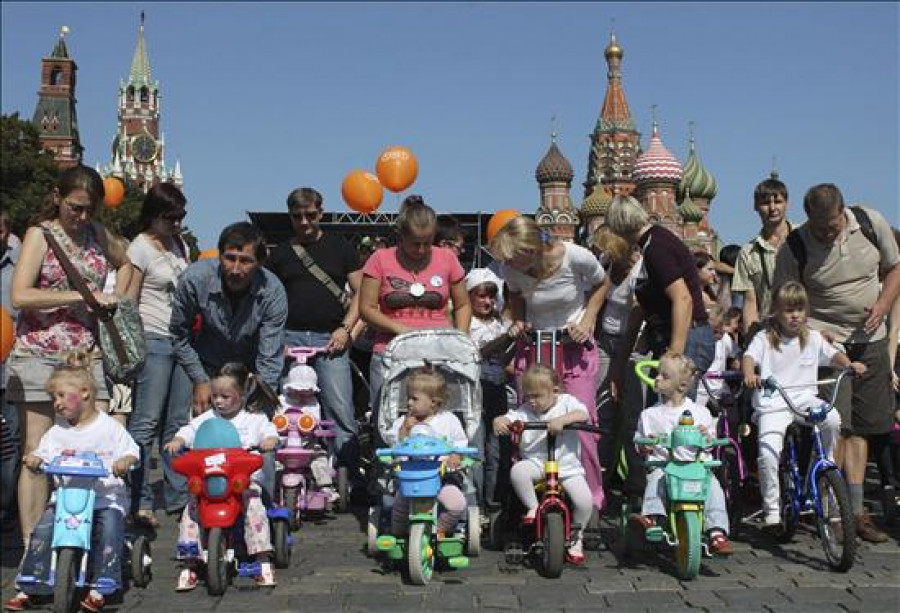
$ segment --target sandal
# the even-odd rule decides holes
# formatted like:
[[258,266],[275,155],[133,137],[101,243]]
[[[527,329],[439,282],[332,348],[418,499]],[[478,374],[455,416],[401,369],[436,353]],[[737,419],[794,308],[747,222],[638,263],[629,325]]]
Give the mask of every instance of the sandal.
[[23,592],[19,592],[12,598],[4,603],[4,610],[9,611],[22,611],[30,607],[30,599],[28,595]]
[[196,573],[190,569],[182,569],[179,575],[176,587],[176,592],[185,592],[190,591],[196,588],[198,584],[198,578]]
[[257,586],[262,587],[269,587],[277,585],[271,563],[269,562],[264,562],[260,564],[261,568],[260,573],[255,579]]
[[583,553],[583,548],[582,543],[580,540],[568,548],[565,555],[565,561],[572,565],[579,566],[584,565],[585,561],[585,557]]
[[720,531],[716,531],[710,535],[709,544],[710,551],[714,554],[722,556],[732,555],[734,552],[732,545],[726,534]]
[[154,511],[147,509],[142,509],[137,512],[134,517],[135,522],[154,529],[159,528],[160,523],[155,514]]
[[95,590],[90,590],[80,604],[81,608],[93,613],[97,613],[102,610],[105,604],[105,599],[100,593]]

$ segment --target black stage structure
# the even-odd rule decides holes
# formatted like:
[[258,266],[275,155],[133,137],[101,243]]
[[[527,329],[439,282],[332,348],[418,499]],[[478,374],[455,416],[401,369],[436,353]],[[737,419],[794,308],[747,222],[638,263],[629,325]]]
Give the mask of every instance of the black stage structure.
[[[379,238],[383,239],[390,245],[396,244],[396,233],[395,226],[398,213],[381,213],[365,214],[350,212],[325,212],[320,223],[323,231],[340,234],[346,240],[358,248],[363,239],[368,237],[372,240]],[[491,261],[491,256],[482,248],[478,247],[483,244],[487,224],[493,212],[448,214],[457,219],[466,237],[464,250],[460,257],[460,261],[466,269],[488,265]],[[247,212],[251,222],[262,231],[270,247],[290,239],[294,235],[288,212]]]

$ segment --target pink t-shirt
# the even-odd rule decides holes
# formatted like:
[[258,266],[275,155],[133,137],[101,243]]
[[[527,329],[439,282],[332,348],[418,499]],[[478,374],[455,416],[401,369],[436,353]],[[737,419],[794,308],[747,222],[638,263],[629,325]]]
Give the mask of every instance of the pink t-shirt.
[[[363,268],[363,274],[380,281],[379,304],[381,313],[411,328],[444,328],[450,326],[446,309],[449,297],[450,285],[464,280],[465,272],[454,253],[446,248],[432,246],[430,263],[424,270],[415,273],[405,270],[399,263],[396,256],[397,247],[374,251]],[[383,353],[387,344],[395,335],[382,331],[376,331],[373,352]],[[417,284],[421,284],[421,295],[416,296],[412,290]]]

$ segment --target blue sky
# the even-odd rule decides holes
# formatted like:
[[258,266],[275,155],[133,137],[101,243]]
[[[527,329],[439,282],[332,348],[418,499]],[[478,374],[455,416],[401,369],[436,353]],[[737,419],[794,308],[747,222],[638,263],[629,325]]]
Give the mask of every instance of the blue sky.
[[[187,220],[205,247],[213,244],[221,228],[250,210],[283,210],[286,195],[294,187],[311,184],[324,193],[328,210],[346,210],[339,193],[342,177],[354,167],[373,170],[378,153],[388,145],[403,144],[417,154],[421,174],[412,188],[440,211],[535,210],[540,199],[533,171],[549,146],[550,117],[557,116],[558,144],[576,170],[572,196],[580,203],[590,141],[607,85],[604,51],[612,22],[624,50],[624,84],[631,110],[646,143],[650,130],[650,105],[657,104],[664,144],[685,162],[689,121],[696,121],[697,153],[721,186],[710,219],[726,242],[745,242],[759,226],[751,205],[753,187],[770,172],[773,155],[792,195],[791,219],[802,220],[802,194],[813,184],[829,181],[841,186],[848,200],[869,202],[900,226],[898,138],[898,78],[900,14],[896,3],[241,3],[2,3],[2,111],[31,117],[36,103],[42,57],[50,53],[60,26],[69,25],[68,47],[78,65],[77,109],[87,164],[108,163],[115,129],[117,84],[130,70],[141,9],[147,12],[146,33],[153,77],[160,81],[167,164],[180,158],[190,207]],[[381,210],[395,212],[398,199],[388,192]]]

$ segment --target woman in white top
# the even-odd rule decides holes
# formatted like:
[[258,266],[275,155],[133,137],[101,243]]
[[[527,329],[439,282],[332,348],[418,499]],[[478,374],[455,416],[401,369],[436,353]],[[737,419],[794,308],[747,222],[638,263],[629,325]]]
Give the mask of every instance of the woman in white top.
[[[489,245],[492,255],[503,264],[500,270],[508,289],[508,298],[505,309],[508,319],[514,322],[509,331],[510,336],[520,335],[528,329],[546,330],[565,329],[573,342],[564,344],[561,359],[557,365],[564,391],[578,399],[588,410],[590,423],[596,423],[595,396],[598,383],[598,353],[595,344],[585,342],[593,340],[595,323],[603,301],[605,272],[590,250],[571,243],[554,240],[546,230],[541,230],[531,218],[520,216],[509,221],[495,236]],[[583,444],[581,458],[596,508],[601,509],[603,505],[602,479],[595,438],[592,434],[579,432]],[[534,348],[528,345],[516,357],[516,369],[520,374],[531,360]]]
[[[141,449],[141,467],[134,474],[131,510],[139,520],[153,527],[159,525],[154,513],[154,499],[150,481],[150,461],[153,443],[160,440],[160,449],[171,440],[177,431],[189,421],[192,387],[184,370],[175,360],[172,337],[169,328],[172,300],[179,277],[189,263],[187,246],[181,236],[186,200],[179,188],[170,183],[158,183],[152,187],[145,197],[138,222],[140,232],[131,243],[128,253],[135,270],[128,292],[137,300],[146,336],[147,359],[137,378],[128,430]],[[166,511],[177,511],[185,506],[187,499],[185,478],[171,470],[166,454],[162,454],[164,471],[164,498]]]

